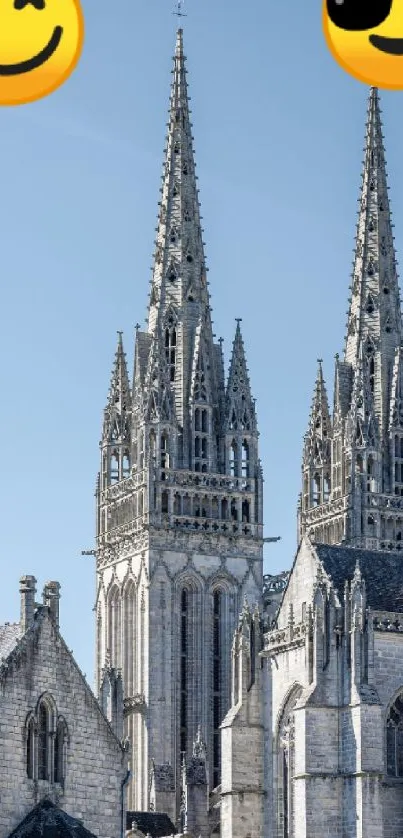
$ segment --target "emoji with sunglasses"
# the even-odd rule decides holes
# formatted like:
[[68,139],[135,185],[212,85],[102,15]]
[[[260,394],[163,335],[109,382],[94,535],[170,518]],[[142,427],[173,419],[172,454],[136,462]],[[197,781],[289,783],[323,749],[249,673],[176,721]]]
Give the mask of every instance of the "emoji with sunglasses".
[[377,87],[389,89],[403,89],[403,0],[324,0],[323,15],[323,24],[326,41],[333,56],[343,69],[360,81]]
[[84,35],[84,27],[83,16],[79,0],[0,0],[0,105],[14,105],[27,103],[41,98],[52,92],[66,81],[76,66],[81,53]]

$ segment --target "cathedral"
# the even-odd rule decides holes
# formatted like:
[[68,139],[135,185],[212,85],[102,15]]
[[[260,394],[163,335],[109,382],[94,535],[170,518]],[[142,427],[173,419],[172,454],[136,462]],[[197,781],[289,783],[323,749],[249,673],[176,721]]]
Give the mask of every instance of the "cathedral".
[[130,744],[131,777],[126,808],[134,815],[144,811],[164,812],[183,834],[234,838],[400,838],[403,833],[403,564],[403,353],[401,309],[388,192],[378,91],[370,89],[364,163],[344,354],[336,356],[333,407],[331,411],[320,362],[302,458],[302,489],[298,506],[298,549],[290,572],[263,578],[263,475],[259,458],[257,422],[239,319],[226,380],[222,346],[213,333],[194,159],[182,30],[177,35],[157,232],[146,330],[137,327],[131,378],[120,333],[102,430],[100,470],[97,487],[96,687],[102,692],[106,671],[123,674],[125,736]]
[[[193,147],[182,30],[177,35],[157,230],[146,330],[137,327],[132,377],[128,372],[122,337],[119,333],[100,446],[101,463],[97,489],[97,525],[96,678],[99,691],[105,669],[120,670],[123,677],[125,734],[130,742],[132,778],[128,792],[128,811],[162,809],[185,828],[186,814],[183,774],[203,779],[204,794],[219,787],[221,779],[221,723],[231,703],[231,642],[243,601],[260,602],[263,583],[263,479],[259,457],[257,423],[240,324],[237,320],[228,375],[225,379],[222,344],[213,333]],[[202,752],[206,754],[205,767],[194,767]]]
[[203,838],[403,838],[403,349],[402,316],[388,191],[379,94],[374,87],[369,92],[364,159],[344,352],[335,359],[333,401],[330,405],[321,361],[318,367],[310,416],[303,444],[297,551],[290,569],[275,577],[263,574],[263,534],[263,481],[257,422],[240,323],[237,318],[227,376],[222,345],[213,332],[194,155],[182,29],[177,31],[168,124],[146,329],[136,326],[133,369],[130,375],[120,332],[102,426],[96,497],[96,667],[94,696],[59,633],[59,583],[46,583],[41,604],[35,602],[36,578],[22,577],[20,623],[0,625],[0,838],[43,835],[43,824],[59,824],[62,834],[96,838],[161,838],[175,834]]

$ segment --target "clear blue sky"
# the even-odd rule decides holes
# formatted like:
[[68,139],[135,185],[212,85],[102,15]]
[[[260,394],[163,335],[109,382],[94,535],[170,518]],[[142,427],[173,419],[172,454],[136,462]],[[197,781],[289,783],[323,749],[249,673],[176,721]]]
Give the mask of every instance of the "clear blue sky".
[[[44,101],[16,108],[0,108],[0,253],[2,297],[0,338],[1,426],[2,447],[0,620],[18,618],[18,576],[34,572],[41,588],[48,577],[62,583],[61,619],[63,634],[90,680],[93,676],[94,561],[79,554],[94,545],[94,490],[99,461],[98,442],[118,329],[124,329],[127,353],[131,363],[134,324],[145,318],[156,217],[176,20],[169,0],[84,0],[86,41],[81,64],[66,85]],[[290,567],[296,546],[296,506],[299,489],[302,439],[307,423],[318,357],[323,357],[327,382],[332,392],[334,353],[342,352],[361,166],[367,89],[344,74],[332,60],[322,39],[320,3],[256,1],[252,4],[188,0],[184,25],[199,181],[216,334],[223,335],[228,358],[237,316],[241,316],[253,390],[257,400],[265,478],[265,535],[282,535],[282,542],[267,548],[266,571],[273,572]],[[403,239],[403,94],[382,94],[387,155],[398,250]]]

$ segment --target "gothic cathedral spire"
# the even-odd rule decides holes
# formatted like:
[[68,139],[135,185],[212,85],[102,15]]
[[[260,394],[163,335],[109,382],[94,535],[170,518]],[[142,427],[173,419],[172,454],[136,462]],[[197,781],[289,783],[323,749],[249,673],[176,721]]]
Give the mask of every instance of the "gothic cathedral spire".
[[[331,477],[324,490],[321,461],[312,457],[312,420],[304,452],[303,483],[299,520],[299,537],[306,531],[317,542],[340,543],[375,549],[400,549],[403,530],[403,414],[400,418],[400,399],[403,388],[401,357],[402,349],[402,319],[387,181],[378,90],[371,87],[369,98],[364,164],[358,218],[350,304],[348,318],[344,360],[336,359],[333,422],[329,421],[327,475]],[[394,497],[392,505],[395,512],[386,514],[384,510],[391,505],[388,498],[392,493]]]
[[120,338],[103,433],[101,477],[97,497],[97,668],[98,686],[107,657],[113,667],[122,670],[125,701],[125,726],[132,750],[128,809],[145,811],[149,806],[149,772],[152,759],[156,775],[168,778],[163,806],[175,823],[181,807],[181,767],[184,755],[190,757],[199,725],[206,741],[210,788],[219,785],[221,771],[220,726],[230,702],[230,650],[237,617],[245,597],[256,603],[262,595],[263,479],[258,453],[257,424],[239,323],[236,332],[228,382],[226,387],[221,341],[215,341],[212,327],[193,150],[182,31],[178,32],[174,60],[168,131],[147,329],[136,328],[133,386],[131,399],[122,344]]

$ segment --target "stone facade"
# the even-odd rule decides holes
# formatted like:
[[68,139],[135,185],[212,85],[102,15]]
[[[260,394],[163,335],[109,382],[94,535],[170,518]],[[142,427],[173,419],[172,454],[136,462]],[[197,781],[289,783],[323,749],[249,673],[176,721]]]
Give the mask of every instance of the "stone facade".
[[[334,412],[330,415],[321,361],[319,367],[303,459],[303,489],[299,510],[299,547],[290,573],[265,581],[264,605],[267,609],[259,655],[262,666],[258,681],[237,699],[233,693],[231,707],[222,726],[223,776],[221,806],[223,836],[281,838],[398,838],[403,834],[403,595],[401,455],[401,312],[388,198],[378,92],[370,90],[365,159],[345,357],[336,359]],[[233,659],[233,679],[237,677],[238,661]],[[246,634],[245,649],[251,648]]]
[[[190,759],[199,727],[208,752],[206,790],[219,786],[221,767],[219,726],[229,706],[231,639],[244,596],[255,602],[262,590],[262,472],[258,454],[257,425],[239,320],[236,327],[229,373],[225,380],[222,344],[213,334],[195,167],[181,29],[177,39],[147,330],[136,332],[133,384],[131,389],[120,333],[110,391],[105,411],[101,445],[101,467],[97,491],[97,690],[101,691],[102,671],[111,666],[123,673],[125,735],[130,739],[132,778],[128,800],[129,810],[147,810],[156,795],[173,820],[179,823],[182,805],[183,759]],[[157,785],[165,770],[172,783],[160,792]],[[193,789],[190,796],[200,798],[199,790]],[[199,825],[204,838],[206,826]]]
[[0,838],[5,838],[43,798],[47,797],[74,818],[82,821],[87,829],[99,838],[119,838],[121,821],[121,788],[127,769],[125,752],[103,713],[71,653],[67,648],[58,630],[58,583],[49,583],[44,589],[44,605],[35,606],[35,578],[28,576],[21,580],[21,623],[0,625]]

